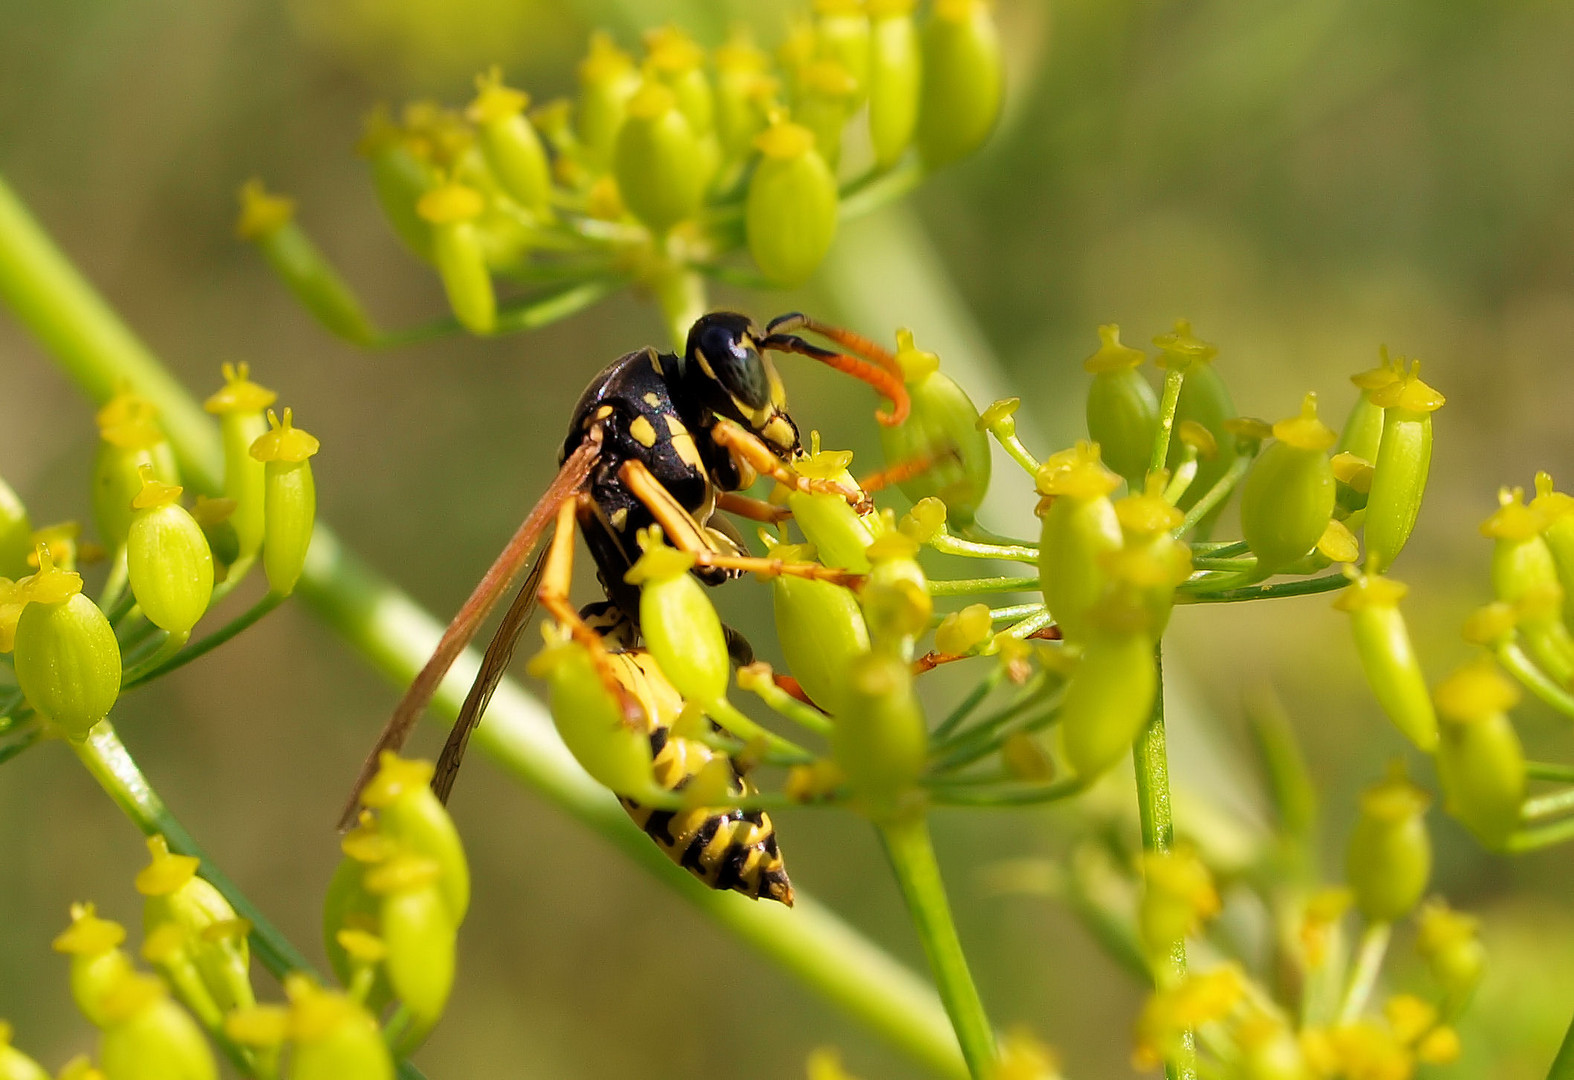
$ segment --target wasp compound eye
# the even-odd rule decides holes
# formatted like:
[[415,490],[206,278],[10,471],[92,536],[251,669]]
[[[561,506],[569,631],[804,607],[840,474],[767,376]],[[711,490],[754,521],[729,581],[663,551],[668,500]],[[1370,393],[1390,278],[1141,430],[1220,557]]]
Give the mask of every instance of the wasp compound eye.
[[753,342],[753,325],[746,317],[733,313],[715,313],[698,320],[690,332],[687,351],[690,362],[697,364],[705,376],[716,381],[744,408],[756,410],[770,405],[772,390],[768,372]]

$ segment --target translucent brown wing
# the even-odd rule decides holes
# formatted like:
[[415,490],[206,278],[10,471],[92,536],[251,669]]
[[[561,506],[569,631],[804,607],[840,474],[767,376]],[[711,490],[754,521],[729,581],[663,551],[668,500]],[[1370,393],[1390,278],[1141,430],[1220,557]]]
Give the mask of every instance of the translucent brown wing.
[[559,472],[445,630],[435,650],[406,691],[363,765],[339,822],[341,829],[354,826],[361,792],[377,770],[380,752],[401,748],[449,669],[475,636],[501,596],[517,578],[565,500],[580,493],[600,452],[599,430],[594,432],[565,460]]

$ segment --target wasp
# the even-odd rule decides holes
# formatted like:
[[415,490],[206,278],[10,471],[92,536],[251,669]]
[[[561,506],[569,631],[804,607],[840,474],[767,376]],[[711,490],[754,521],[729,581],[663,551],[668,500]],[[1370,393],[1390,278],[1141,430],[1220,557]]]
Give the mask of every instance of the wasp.
[[[749,556],[723,510],[760,521],[780,521],[781,509],[739,494],[763,476],[800,491],[831,492],[865,508],[865,490],[797,474],[792,464],[805,456],[798,428],[787,412],[785,387],[769,354],[776,352],[805,355],[860,379],[889,399],[892,407],[876,416],[884,424],[900,424],[908,414],[909,400],[894,356],[864,337],[795,312],[772,321],[762,330],[744,314],[714,311],[694,322],[681,355],[643,348],[618,358],[591,381],[575,407],[556,476],[448,626],[432,655],[402,697],[360,774],[340,826],[352,825],[360,791],[375,771],[380,752],[401,747],[444,676],[550,532],[550,540],[501,620],[438,761],[431,787],[446,803],[468,741],[538,604],[588,650],[599,674],[623,706],[627,721],[648,733],[660,784],[675,791],[694,776],[713,753],[703,744],[672,738],[664,694],[676,694],[639,648],[639,590],[624,579],[640,552],[636,536],[656,524],[665,542],[695,556],[693,573],[710,586],[745,573],[794,573],[851,583],[848,572],[807,564],[787,564]],[[622,800],[632,817],[668,854],[710,886],[791,904],[792,895],[770,820],[764,813],[710,809],[675,815]],[[606,599],[577,611],[568,599],[576,534],[584,536]],[[823,348],[798,337],[800,329],[826,338],[846,351]],[[747,661],[747,642],[732,634],[734,658]],[[749,790],[741,775],[735,775],[737,795]]]

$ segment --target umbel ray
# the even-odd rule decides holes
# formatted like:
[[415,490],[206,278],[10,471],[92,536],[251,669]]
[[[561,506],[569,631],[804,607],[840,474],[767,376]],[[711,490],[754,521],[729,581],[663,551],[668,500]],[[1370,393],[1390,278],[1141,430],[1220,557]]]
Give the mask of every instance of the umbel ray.
[[[745,315],[717,311],[695,321],[681,355],[644,348],[617,359],[592,380],[575,407],[556,476],[449,625],[428,661],[404,694],[363,767],[340,827],[353,825],[361,790],[375,771],[381,752],[400,749],[448,671],[545,538],[551,537],[503,617],[441,753],[431,786],[446,802],[471,732],[483,713],[537,604],[583,647],[632,728],[649,734],[659,784],[673,791],[683,786],[709,760],[709,751],[682,753],[670,733],[663,693],[672,694],[639,645],[639,589],[624,578],[641,553],[635,537],[654,524],[666,543],[694,558],[693,574],[711,586],[745,573],[804,575],[848,583],[856,577],[843,570],[748,556],[723,510],[764,522],[781,520],[781,509],[740,495],[761,476],[798,490],[834,493],[861,507],[868,502],[864,490],[798,474],[792,465],[806,456],[770,352],[790,352],[812,357],[864,381],[891,400],[891,411],[877,414],[882,424],[900,424],[909,410],[901,373],[892,354],[857,334],[796,314],[781,316],[762,331]],[[709,885],[791,904],[792,894],[768,816],[757,810],[653,811],[623,798],[628,813],[669,855]],[[576,532],[585,537],[606,599],[577,611],[568,599]],[[796,335],[801,329],[821,335],[846,351],[821,348]],[[748,645],[736,637],[728,645],[747,660]],[[735,772],[735,792],[749,790]]]

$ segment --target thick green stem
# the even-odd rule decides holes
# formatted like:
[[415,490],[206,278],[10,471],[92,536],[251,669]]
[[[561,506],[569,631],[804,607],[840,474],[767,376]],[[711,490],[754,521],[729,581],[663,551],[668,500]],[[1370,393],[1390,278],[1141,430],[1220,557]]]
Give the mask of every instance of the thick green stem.
[[[1134,744],[1134,760],[1140,830],[1144,851],[1167,853],[1173,845],[1174,833],[1165,731],[1162,665],[1162,650],[1155,648],[1154,661],[1157,670],[1157,685],[1150,720]],[[1171,986],[1182,982],[1187,976],[1187,958],[1184,940],[1178,940],[1164,959],[1155,979],[1159,986]],[[1179,1058],[1166,1063],[1166,1080],[1195,1080],[1197,1075],[1195,1057],[1195,1035],[1189,1031],[1183,1034]]]
[[[800,891],[793,911],[706,888],[671,861],[630,823],[615,801],[580,769],[558,739],[546,710],[514,684],[504,681],[472,742],[481,752],[618,847],[628,857],[705,913],[936,1075],[958,1079],[968,1074],[933,993],[916,975]],[[216,425],[167,373],[69,263],[0,180],[0,298],[48,348],[61,368],[97,403],[107,399],[123,381],[154,402],[182,465],[182,475],[192,489],[213,494],[220,484],[222,458]],[[441,635],[442,625],[345,551],[327,525],[319,522],[298,592],[356,651],[400,686],[409,683]],[[473,652],[461,660],[441,689],[433,710],[453,719],[480,661]]]
[[994,1074],[995,1052],[994,1034],[966,962],[950,910],[924,815],[916,814],[880,826],[885,848],[923,946],[942,999],[974,1080],[982,1080]]

